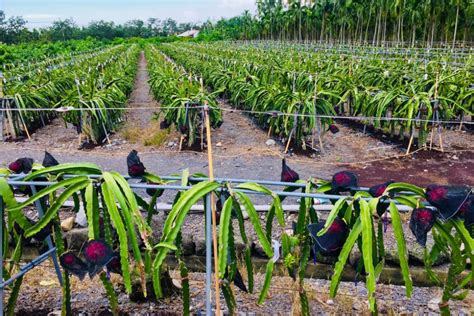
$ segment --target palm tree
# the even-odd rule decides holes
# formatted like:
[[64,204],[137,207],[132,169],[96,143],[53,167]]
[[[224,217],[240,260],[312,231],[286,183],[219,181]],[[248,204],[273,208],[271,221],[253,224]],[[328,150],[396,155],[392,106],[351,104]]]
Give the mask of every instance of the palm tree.
[[287,40],[308,41],[319,40],[320,43],[337,41],[342,44],[353,42],[367,43],[371,41],[372,45],[388,45],[388,41],[393,41],[403,46],[407,43],[412,46],[416,46],[416,41],[420,40],[430,47],[437,41],[447,42],[451,41],[450,45],[454,48],[462,31],[462,40],[472,40],[472,27],[474,19],[474,2],[470,0],[257,0],[257,14],[255,18],[246,10],[239,19],[233,20],[227,26],[237,29],[232,31],[226,31],[228,35],[237,32],[242,39],[257,38],[271,40]]

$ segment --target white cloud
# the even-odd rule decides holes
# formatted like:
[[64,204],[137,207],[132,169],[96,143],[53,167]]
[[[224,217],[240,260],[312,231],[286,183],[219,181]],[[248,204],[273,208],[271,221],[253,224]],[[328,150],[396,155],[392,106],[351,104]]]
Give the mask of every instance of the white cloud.
[[234,10],[242,10],[240,11],[247,10],[253,10],[255,7],[255,0],[219,0],[218,2],[220,7],[227,9]]
[[32,14],[28,14],[24,15],[24,18],[27,20],[53,20],[59,18],[59,16],[51,14],[33,13]]
[[184,10],[181,15],[180,20],[185,21],[194,21],[200,18],[200,14],[196,11],[192,10]]

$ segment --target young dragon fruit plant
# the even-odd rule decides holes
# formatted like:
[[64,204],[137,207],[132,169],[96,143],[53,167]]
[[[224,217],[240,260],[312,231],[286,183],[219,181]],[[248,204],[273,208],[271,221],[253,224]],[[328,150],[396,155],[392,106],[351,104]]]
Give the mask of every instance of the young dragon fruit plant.
[[[126,292],[131,293],[131,272],[129,256],[129,246],[133,254],[135,269],[140,277],[143,290],[146,296],[145,275],[145,266],[142,257],[142,250],[151,257],[152,248],[148,240],[151,230],[140,213],[138,204],[135,194],[122,176],[114,172],[103,172],[96,166],[92,164],[69,163],[43,168],[39,168],[25,177],[24,181],[31,181],[44,177],[57,183],[42,189],[22,203],[17,203],[4,177],[0,179],[1,194],[5,201],[8,212],[8,224],[11,228],[16,224],[23,233],[17,241],[35,236],[48,226],[52,224],[54,240],[61,263],[66,270],[63,274],[63,311],[67,314],[71,314],[69,272],[83,279],[87,272],[91,277],[98,274],[105,287],[113,313],[118,315],[118,303],[116,293],[104,267],[114,262],[116,256],[110,247],[114,242],[111,232],[115,229],[118,239],[120,265],[115,261],[113,271],[121,271]],[[62,238],[58,212],[64,202],[71,199],[78,204],[81,200],[86,210],[89,232],[89,243],[85,246],[83,254],[85,262],[76,255],[66,250]],[[27,219],[21,210],[25,207],[32,204],[47,196],[48,198],[44,216],[34,223]],[[75,174],[75,177],[63,179],[62,174]],[[17,279],[17,289],[21,284],[21,279]],[[85,175],[95,175],[99,178],[90,178]],[[100,235],[104,236],[105,240],[98,241]],[[140,248],[139,243],[141,238],[144,246]],[[74,209],[79,210],[79,204]],[[102,226],[100,221],[102,217]]]
[[211,93],[203,86],[201,82],[194,77],[192,73],[188,73],[181,67],[176,64],[170,59],[157,50],[152,46],[148,46],[146,52],[150,77],[150,86],[155,98],[161,102],[163,108],[158,115],[163,113],[164,119],[161,124],[164,128],[174,124],[176,128],[181,134],[188,147],[194,145],[200,140],[202,145],[204,142],[205,120],[203,106],[207,104],[209,109],[210,128],[218,128],[223,124],[222,115],[216,97],[216,93]]

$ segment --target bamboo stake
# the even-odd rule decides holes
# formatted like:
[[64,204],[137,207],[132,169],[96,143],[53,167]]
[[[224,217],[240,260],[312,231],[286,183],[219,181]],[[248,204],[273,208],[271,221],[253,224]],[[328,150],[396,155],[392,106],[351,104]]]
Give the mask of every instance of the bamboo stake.
[[[438,123],[438,132],[439,144],[442,152],[444,152],[443,142],[442,135],[442,125],[440,124],[438,108],[436,108],[436,116]],[[439,76],[439,71],[437,74],[435,86],[435,98],[437,101],[438,94]],[[438,107],[438,103],[436,106]]]
[[182,145],[184,140],[184,136],[182,134],[180,137],[179,147],[179,151],[180,153],[182,149]]
[[[4,139],[4,112],[2,111],[0,111],[0,141],[3,141]],[[2,110],[4,105],[4,100],[0,98],[1,101],[0,110]]]
[[411,128],[411,133],[409,134],[411,134],[409,142],[406,153],[407,156],[410,152],[411,147],[413,142],[414,136],[413,124]]
[[10,109],[10,102],[7,100],[5,108],[6,108],[6,113],[8,124],[10,128],[10,132],[12,137],[15,139],[17,138],[17,133],[16,133],[13,121],[12,111]]
[[[317,115],[316,105],[317,99],[317,80],[315,76],[314,81],[315,88],[314,91],[314,103],[315,109],[316,123],[316,127],[319,145],[321,153],[324,153],[323,142],[322,143],[321,130],[321,120]],[[314,141],[314,135],[313,137],[313,143]],[[314,148],[314,143],[313,146]]]
[[[80,132],[78,136],[78,145],[81,146],[82,144],[82,132],[85,121],[83,117],[83,113],[81,112],[79,112],[80,118]],[[80,83],[78,78],[75,78],[75,82],[78,94],[79,100],[81,100],[82,99],[80,91]]]
[[285,152],[284,153],[286,154],[288,152],[289,146],[291,142],[291,138],[294,130],[293,128],[290,132],[289,137],[287,144],[285,148]]
[[442,137],[441,132],[438,133],[440,146],[441,152],[444,152],[443,140]]
[[26,125],[22,115],[21,112],[21,110],[19,113],[20,119],[26,134],[29,140],[31,140],[30,134],[28,129]]
[[[287,144],[285,150],[285,155],[288,152],[289,146],[290,145],[292,136],[295,131],[296,133],[296,130],[298,122],[298,114],[299,114],[298,112],[294,114],[294,124],[292,130],[290,132]],[[296,136],[295,139],[296,141]],[[299,107],[298,108],[299,110]]]
[[431,132],[430,138],[430,142],[429,149],[432,150],[432,147],[434,135],[434,130],[433,126],[435,122],[433,119],[432,123]]
[[270,138],[272,130],[272,126],[270,126],[268,131],[267,138]]
[[[433,112],[433,117],[431,129],[430,142],[430,151],[432,148],[433,141],[434,135],[434,125],[435,121],[434,117],[437,111],[437,109],[436,108],[434,114]],[[437,100],[438,90],[439,77],[439,73],[437,73],[435,84],[435,88],[434,95],[435,100]],[[436,106],[437,108],[437,103]]]
[[438,130],[439,144],[442,152],[444,152],[444,149],[442,135],[442,126],[439,121],[439,113],[440,112],[436,111],[436,115],[438,123]]
[[[221,315],[220,303],[219,270],[218,250],[217,239],[217,223],[215,205],[215,197],[213,193],[211,193],[212,226],[213,243],[214,261],[214,269],[215,289],[216,311],[216,315],[219,316]],[[208,154],[209,174],[209,181],[214,181],[213,163],[212,154],[212,146],[211,131],[209,114],[209,110],[208,105],[206,100],[204,103],[204,109],[206,125],[207,145]]]
[[324,153],[324,149],[321,135],[321,121],[319,117],[317,120],[317,129],[319,144],[321,152],[322,153]]
[[461,121],[459,127],[459,131],[462,131],[463,125],[464,115],[464,111],[461,115]]

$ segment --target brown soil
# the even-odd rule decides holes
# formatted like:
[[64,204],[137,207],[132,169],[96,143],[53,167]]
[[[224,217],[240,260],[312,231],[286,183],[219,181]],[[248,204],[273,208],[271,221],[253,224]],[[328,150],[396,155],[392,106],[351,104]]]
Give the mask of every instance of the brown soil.
[[[129,98],[128,107],[159,107],[159,105],[150,94],[150,87],[148,82],[149,78],[147,70],[147,63],[143,50],[140,54],[138,64],[138,69],[135,81],[135,86]],[[153,116],[153,110],[145,110],[141,111],[129,111],[126,116],[127,124],[124,128],[130,127],[134,127],[136,126],[145,128],[150,122]]]
[[219,106],[225,110],[222,112],[224,122],[220,128],[212,131],[212,136],[215,153],[219,159],[224,159],[227,157],[247,155],[278,154],[283,148],[280,143],[273,147],[269,147],[265,143],[268,139],[266,133],[260,129],[245,115],[232,109],[227,102],[220,101]]
[[[359,282],[357,286],[351,282],[341,282],[337,296],[332,299],[328,296],[329,290],[329,281],[323,280],[307,279],[305,283],[311,314],[349,315],[360,314],[368,315],[367,292],[363,283]],[[19,296],[16,313],[20,315],[44,315],[61,309],[61,289],[57,282],[52,265],[49,261],[36,268],[35,272],[26,274]],[[290,277],[274,277],[271,284],[269,296],[263,305],[256,304],[263,281],[263,275],[255,275],[255,294],[242,293],[239,289],[234,288],[239,312],[250,313],[261,315],[290,315],[297,314],[298,302],[297,288]],[[403,286],[385,285],[378,284],[376,295],[380,315],[390,315],[408,313],[438,315],[439,311],[437,307],[437,301],[441,295],[441,290],[437,288],[414,288],[411,300],[405,297],[405,290]],[[88,277],[82,282],[75,277],[72,277],[72,307],[75,315],[83,313],[94,315],[109,315],[108,302],[102,284],[97,277],[90,281]],[[131,302],[125,293],[119,293],[120,312],[126,315],[180,315],[182,311],[182,301],[180,297],[174,297],[163,300],[140,303]],[[190,273],[191,309],[193,314],[204,313],[205,307],[204,273]],[[450,303],[451,311],[457,315],[461,314],[469,315],[474,302],[474,292],[470,293],[464,302],[454,301]],[[120,277],[112,274],[112,280],[118,290]],[[172,276],[178,278],[179,273],[172,271]],[[221,298],[222,309],[226,310],[225,303]]]
[[420,151],[408,157],[386,161],[375,162],[363,167],[356,167],[351,169],[356,173],[364,180],[364,185],[372,185],[386,181],[391,179],[397,181],[407,182],[421,186],[425,186],[430,183],[445,184],[474,185],[474,150],[468,150],[450,153],[444,153],[436,151]]
[[[160,129],[158,121],[154,119],[158,112],[159,104],[150,93],[150,87],[148,82],[149,78],[147,70],[147,62],[143,50],[139,57],[138,69],[135,81],[135,85],[128,102],[128,107],[133,108],[146,108],[148,109],[134,110],[128,111],[126,115],[126,122],[120,132],[112,137],[114,145],[130,143],[137,146],[141,149],[145,146],[152,145],[161,145],[166,139],[168,131]],[[157,108],[155,110],[149,108]]]

